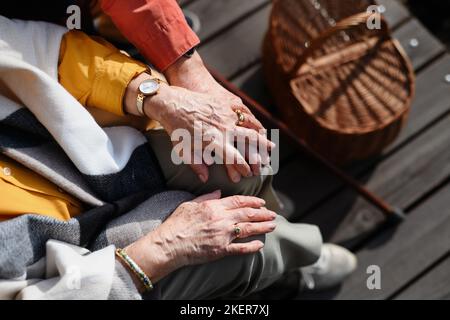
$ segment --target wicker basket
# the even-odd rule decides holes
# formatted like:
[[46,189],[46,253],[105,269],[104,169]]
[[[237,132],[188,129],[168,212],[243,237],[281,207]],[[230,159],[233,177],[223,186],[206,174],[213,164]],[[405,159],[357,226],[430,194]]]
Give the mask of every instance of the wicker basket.
[[274,0],[269,29],[263,45],[263,63],[265,76],[284,121],[314,149],[335,163],[342,164],[379,153],[398,135],[406,120],[414,92],[414,74],[410,63],[400,44],[390,36],[390,32],[384,19],[380,15],[381,29],[370,30],[366,24],[369,18],[373,18],[373,13],[367,13],[366,8],[373,2],[360,0]]

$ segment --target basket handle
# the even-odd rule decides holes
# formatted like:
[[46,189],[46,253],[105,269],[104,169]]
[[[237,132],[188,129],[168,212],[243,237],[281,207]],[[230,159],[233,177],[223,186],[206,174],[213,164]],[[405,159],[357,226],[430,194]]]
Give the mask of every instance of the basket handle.
[[[341,31],[347,30],[367,23],[368,19],[371,18],[374,13],[372,12],[362,12],[364,13],[359,13],[344,19],[340,21],[333,26],[326,30],[313,40],[301,56],[300,56],[295,65],[291,70],[291,78],[295,77],[299,70],[307,61],[314,52],[318,49],[332,36]],[[385,19],[381,14],[376,14],[379,15],[381,25],[380,34],[380,38],[384,37],[389,36],[389,29],[387,23]]]

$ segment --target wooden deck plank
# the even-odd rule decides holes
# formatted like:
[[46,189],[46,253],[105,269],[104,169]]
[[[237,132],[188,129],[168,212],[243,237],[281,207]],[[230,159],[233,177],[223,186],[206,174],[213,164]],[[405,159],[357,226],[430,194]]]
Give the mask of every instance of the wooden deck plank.
[[[406,209],[441,183],[450,176],[450,123],[450,114],[399,151],[382,163],[372,172],[365,177],[367,187],[389,202],[401,208]],[[355,193],[345,190],[310,214],[304,221],[319,225],[325,238],[335,242],[353,244],[363,234],[372,230],[379,224],[384,221],[379,211],[371,210],[361,198],[357,198],[356,202],[352,203],[347,200]]]
[[445,260],[431,270],[421,278],[415,282],[394,298],[397,300],[413,300],[417,299],[432,300],[450,300],[450,257],[447,257]]
[[[213,67],[228,78],[239,75],[239,71],[245,71],[247,67],[255,63],[259,60],[261,53],[261,46],[262,40],[267,29],[269,15],[271,4],[269,3],[266,7],[255,11],[253,15],[242,21],[234,25],[201,48],[200,52],[209,65]],[[390,22],[393,29],[406,18],[404,8],[399,4],[384,3],[387,9],[385,15]],[[391,3],[396,1],[389,0]],[[194,5],[199,1],[197,0]]]
[[[261,68],[260,64],[256,64],[235,79],[234,83],[242,88],[246,92],[252,95],[253,98],[264,105],[270,105],[271,99],[266,90],[264,90],[264,86]],[[401,4],[394,0],[381,0],[377,2],[386,7],[386,13],[384,14],[388,22],[392,29],[396,29],[399,24],[409,18],[409,11]]]
[[[393,26],[397,25],[407,19],[410,15],[409,11],[400,3],[396,0],[378,0],[377,2],[385,7],[386,11],[385,16],[389,24]],[[177,0],[181,7],[185,7],[190,10],[192,9],[186,6],[192,5],[196,2],[205,2],[210,3],[213,1],[207,0]],[[216,0],[213,2],[229,2],[231,3],[236,2],[235,5],[242,5],[242,4],[246,5],[246,2],[252,2],[248,0],[244,1],[236,0]],[[224,12],[230,13],[221,9],[216,11],[223,13]],[[200,5],[200,7],[204,7],[204,5]]]
[[[450,128],[450,86],[444,82],[444,75],[450,72],[450,56],[445,56],[428,66],[430,62],[443,53],[444,48],[418,21],[411,17],[403,5],[391,0],[380,0],[386,8],[387,20],[395,29],[395,35],[400,41],[411,58],[414,68],[421,71],[417,81],[417,96],[412,108],[408,125],[394,144],[380,158],[351,167],[350,172],[361,178],[367,186],[389,201],[403,208],[409,208],[450,176]],[[450,218],[444,201],[450,194],[448,185],[409,213],[407,220],[394,231],[380,234],[359,252],[360,266],[357,273],[337,293],[336,298],[388,298],[406,285],[448,251],[448,238],[450,234]],[[261,41],[265,33],[270,6],[259,7],[263,2],[254,1],[243,9],[232,8],[229,18],[219,12],[221,6],[227,6],[226,0],[211,5],[204,0],[197,0],[187,6],[202,17],[203,27],[200,36],[208,41],[199,49],[206,62],[227,77],[257,100],[270,109],[273,105],[265,87],[259,62]],[[296,213],[310,211],[304,221],[320,224],[326,238],[339,241],[352,240],[346,243],[352,245],[359,242],[359,236],[372,229],[384,220],[382,214],[352,191],[343,189],[341,182],[335,179],[314,162],[299,155],[275,177],[275,185],[296,200],[298,207]],[[401,293],[398,298],[427,294],[446,297],[445,287],[437,286],[436,278],[447,284],[449,280],[444,271],[450,262],[443,263],[432,270],[437,277],[431,273],[424,276]],[[382,291],[369,291],[365,285],[367,277],[365,269],[369,263],[378,264],[382,267]],[[293,159],[292,145],[282,151],[282,159]],[[418,47],[408,45],[412,37],[419,41]],[[366,171],[374,164],[378,166],[371,172]],[[253,4],[258,10],[251,14]],[[425,286],[427,291],[421,291],[419,286]],[[328,203],[320,204],[324,199],[329,199]],[[424,255],[416,255],[419,250]],[[209,18],[216,15],[216,19]]]
[[[445,47],[430,33],[426,29],[417,19],[413,19],[394,32],[395,38],[399,39],[408,56],[410,57],[415,71],[419,69],[432,58],[440,54],[445,51]],[[411,40],[417,40],[419,46],[411,46]]]
[[[407,220],[396,229],[392,229],[380,235],[372,241],[362,250],[357,254],[359,266],[356,272],[344,283],[342,288],[334,298],[341,299],[353,298],[360,299],[387,299],[398,290],[448,252],[450,240],[450,209],[447,204],[450,196],[450,185],[447,185],[422,205],[418,207],[410,213]],[[369,265],[378,265],[381,270],[381,290],[368,290],[366,286],[367,276],[366,270]]]
[[[408,54],[411,58],[412,63],[416,70],[422,67],[426,62],[443,53],[445,49],[417,20],[413,19],[394,32],[394,36],[399,39]],[[277,114],[276,107],[275,107],[264,82],[261,65],[258,63],[247,70],[237,77],[233,82],[257,101],[268,108],[272,113]],[[282,148],[280,158],[284,160],[293,155],[296,151],[289,144],[288,148]],[[413,37],[419,42],[419,47],[413,47],[408,44]],[[330,184],[329,187],[334,187],[334,184]]]
[[[417,80],[417,97],[412,107],[408,124],[395,144],[386,151],[389,152],[397,146],[405,144],[419,133],[425,130],[426,127],[443,117],[450,112],[450,95],[449,84],[444,81],[444,76],[450,69],[450,56],[446,55],[439,60],[420,74]],[[418,151],[425,148],[436,139],[430,135],[430,141],[422,139],[423,146],[416,142]],[[359,216],[356,221],[365,220],[365,228],[369,228],[370,222],[370,213],[368,217]],[[376,171],[380,176],[379,179],[389,179],[379,166]],[[406,206],[410,204],[413,198],[406,202],[402,201],[397,202],[398,205]],[[405,160],[403,165],[405,165],[408,159],[411,155],[404,151],[403,152]],[[388,191],[381,186],[382,191],[381,195]],[[389,199],[394,202],[400,200],[393,197]],[[348,199],[349,195],[342,195],[343,199]],[[377,219],[374,219],[372,227],[376,224]],[[365,201],[360,200],[362,207]],[[415,147],[411,147],[405,146],[409,150]],[[400,160],[400,168],[402,165],[402,160]],[[363,180],[369,179],[367,175]],[[359,208],[358,203],[354,207]],[[420,174],[425,175],[426,171]],[[369,184],[369,188],[374,187]],[[407,194],[403,194],[405,199]],[[430,167],[436,166],[436,163]],[[403,185],[398,187],[402,189]],[[378,174],[372,173],[374,175]]]
[[[381,0],[386,9],[388,23],[398,28],[395,33],[412,59],[415,69],[421,70],[417,84],[417,96],[412,109],[408,125],[395,143],[376,161],[364,163],[351,170],[380,195],[404,208],[408,208],[419,199],[429,192],[450,175],[450,152],[444,147],[450,145],[450,133],[445,129],[450,128],[450,90],[443,77],[450,71],[450,56],[443,57],[428,67],[427,64],[443,52],[443,46],[418,23],[400,3],[390,0]],[[380,292],[358,293],[359,287],[365,291],[365,270],[361,269],[339,292],[336,298],[373,298],[387,298],[436,261],[445,250],[445,245],[439,243],[437,252],[431,250],[432,244],[438,241],[439,232],[449,234],[450,221],[440,221],[444,214],[438,215],[439,207],[443,207],[443,200],[450,192],[445,188],[445,196],[440,196],[444,191],[432,196],[429,200],[411,212],[407,220],[389,241],[390,234],[384,233],[371,242],[371,246],[360,251],[362,261],[382,261],[390,284]],[[275,178],[275,185],[280,186],[306,211],[315,208],[307,217],[306,222],[319,223],[328,238],[341,241],[354,240],[383,221],[381,213],[356,195],[353,191],[342,191],[342,184],[331,176],[315,163],[299,156]],[[207,63],[227,77],[232,77],[235,83],[260,102],[271,108],[272,102],[265,89],[259,63],[261,41],[266,29],[270,4],[255,12],[218,35],[218,31],[238,20],[243,13],[235,10],[232,18],[221,17],[221,22],[215,23],[211,33],[201,36],[209,40],[200,50]],[[404,248],[410,242],[416,244],[416,249],[422,245],[421,240],[425,242],[426,257],[422,261],[417,254],[412,260],[397,248]],[[391,280],[404,268],[404,264],[411,264],[396,282]],[[379,162],[378,167],[371,173],[362,175],[368,167]],[[419,47],[408,46],[412,37],[419,39]],[[412,236],[408,231],[418,227],[422,224],[426,225]],[[432,210],[433,226],[428,223],[427,211]],[[382,260],[384,247],[388,247],[388,255]],[[293,157],[288,146],[284,157]],[[420,280],[430,282],[430,289],[433,282],[425,276]],[[207,15],[209,8],[205,5],[202,15]],[[332,199],[321,206],[324,197]],[[407,247],[409,254],[414,256],[413,248]],[[198,4],[204,0],[198,0],[189,5]],[[388,241],[375,248],[383,240]]]
[[271,5],[267,6],[257,11],[245,20],[238,23],[215,39],[209,42],[199,50],[206,63],[222,74],[225,78],[230,78],[259,59],[263,37],[266,31]]
[[[412,106],[408,122],[406,127],[393,145],[389,147],[385,154],[390,155],[391,152],[412,139],[431,123],[450,110],[450,94],[449,85],[443,80],[447,70],[450,70],[450,56],[445,56],[419,74],[417,78],[416,88],[417,90],[416,98]],[[306,163],[302,156],[299,156],[283,167],[275,178],[275,186],[293,199],[298,199],[296,206],[296,216],[301,217],[304,212],[309,211],[312,207],[316,206],[326,198],[335,193],[343,186],[341,182],[329,174],[323,174],[323,169],[314,163]],[[358,176],[365,172],[372,163],[368,161],[357,166],[351,167],[349,170],[353,175]],[[308,184],[304,183],[293,183],[293,181],[308,181]]]
[[[312,170],[307,164],[307,160],[300,163],[295,163],[294,166],[301,169],[301,173],[293,175],[293,171],[289,168],[284,170],[279,174],[281,175],[286,172],[287,179],[276,178],[275,185],[283,187],[288,191],[293,198],[298,199],[298,195],[301,194],[305,196],[300,199],[306,201],[300,201],[301,205],[308,209],[317,204],[317,202],[312,201],[317,194],[323,194],[324,189],[331,187],[331,192],[336,192],[341,185],[340,181],[331,178],[333,180],[330,184],[330,176],[321,168],[316,166],[316,170]],[[439,50],[433,49],[434,50],[422,51],[412,57],[421,60],[414,65],[418,66],[422,65],[424,61],[433,57]],[[427,32],[421,32],[421,43],[431,43],[433,48],[437,47],[435,41],[428,41],[429,37]],[[402,35],[409,34],[403,30],[413,30],[409,25],[414,26],[418,25],[413,20],[402,28],[399,29]],[[248,26],[256,24],[255,20],[258,15],[255,14],[253,23],[248,23],[247,20],[241,23]],[[243,84],[252,82],[249,81],[243,82],[243,77],[236,82]],[[302,190],[295,190],[296,187],[301,185]],[[239,28],[240,32],[246,32],[242,29],[242,24]],[[312,188],[310,187],[315,184],[318,188]],[[413,132],[408,132],[411,134],[417,133],[417,131]],[[412,136],[402,136],[405,138],[409,138]],[[277,181],[281,181],[283,183],[277,183]]]
[[240,18],[254,11],[262,5],[267,4],[270,0],[248,0],[244,1],[240,0],[198,0],[184,7],[199,17],[201,24],[201,28],[198,34],[199,38],[204,41],[204,40],[209,38],[216,34]]
[[385,11],[384,15],[391,28],[394,28],[400,24],[405,21],[410,17],[410,13],[408,9],[402,4],[396,0],[377,0],[377,3],[384,6],[386,11]]
[[450,92],[449,88],[449,84],[444,81],[445,76],[450,70],[450,55],[446,54],[419,74],[416,79],[416,91],[414,100],[406,126],[403,130],[398,138],[393,145],[389,146],[386,152],[390,151],[405,143],[428,125],[441,117],[449,111]]

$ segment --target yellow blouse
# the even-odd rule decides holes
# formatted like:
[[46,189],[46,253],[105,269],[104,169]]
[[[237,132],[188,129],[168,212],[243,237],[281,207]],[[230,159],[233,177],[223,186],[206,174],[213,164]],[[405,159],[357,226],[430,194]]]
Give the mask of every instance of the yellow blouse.
[[[155,124],[141,118],[123,114],[122,102],[127,86],[132,79],[146,70],[146,66],[130,58],[102,39],[94,39],[79,31],[69,31],[63,38],[60,51],[59,78],[60,83],[82,104],[86,107],[101,125],[131,125],[141,129],[152,128]],[[0,220],[5,220],[22,214],[31,213],[45,215],[61,220],[67,220],[82,212],[82,204],[52,183],[33,171],[6,157],[0,155]]]
[[0,192],[1,196],[0,207],[0,219],[3,220],[27,213],[31,213],[49,216],[61,220],[67,220],[81,212],[82,207],[79,201],[67,194],[52,183],[38,174],[23,166],[17,162],[9,158],[0,155]]

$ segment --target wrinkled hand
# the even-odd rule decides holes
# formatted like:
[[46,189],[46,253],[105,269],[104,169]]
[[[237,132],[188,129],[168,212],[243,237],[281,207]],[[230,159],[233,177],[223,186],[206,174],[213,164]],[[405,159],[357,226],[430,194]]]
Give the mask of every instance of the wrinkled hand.
[[[218,83],[212,76],[207,69],[198,53],[195,53],[193,57],[188,59],[182,58],[166,70],[165,74],[171,85],[182,87],[195,92],[205,93],[215,97],[218,99],[228,102],[230,106],[233,106],[248,110],[249,113],[251,113],[239,97],[230,92]],[[260,125],[259,129],[264,129],[264,126]]]
[[171,244],[171,255],[178,257],[178,263],[182,265],[190,265],[208,262],[230,255],[237,255],[255,253],[263,247],[263,243],[258,240],[242,243],[232,243],[236,238],[234,231],[235,226],[241,227],[240,239],[272,232],[276,226],[274,221],[276,214],[262,207],[265,203],[260,198],[244,196],[236,196],[220,199],[220,191],[197,198],[193,201],[182,204],[157,231],[161,239],[167,244]]
[[233,242],[237,236],[234,232],[235,225],[241,228],[240,238],[266,234],[272,232],[276,226],[274,220],[277,214],[264,208],[265,201],[256,197],[242,196],[234,196],[220,199],[220,190],[180,205],[170,217],[155,230],[126,248],[127,253],[150,275],[156,279],[161,278],[165,275],[183,266],[199,264],[213,261],[229,255],[241,255],[254,253],[258,251],[264,246],[263,242],[256,240],[245,242]]
[[[172,85],[188,89],[188,90],[206,94],[213,99],[220,102],[220,105],[227,110],[241,110],[245,112],[245,116],[250,120],[248,125],[243,126],[258,131],[265,130],[261,123],[257,120],[250,110],[244,105],[241,99],[221,86],[212,76],[207,69],[198,53],[195,53],[194,56],[188,59],[184,58],[180,58],[177,62],[168,68],[165,73],[167,78]],[[259,175],[261,160],[258,155],[250,154],[245,155],[254,175]],[[240,170],[234,171],[231,169],[227,170],[230,176],[239,177]],[[249,161],[251,157],[252,161]]]
[[[191,160],[189,164],[202,181],[206,182],[208,178],[208,170],[207,165],[211,165],[212,161],[205,158],[203,152],[207,146],[214,147],[215,155],[223,160],[229,177],[234,182],[239,182],[241,176],[247,177],[253,174],[259,174],[260,163],[268,163],[268,156],[261,160],[260,153],[262,149],[271,150],[275,145],[268,140],[264,134],[257,131],[262,127],[259,121],[246,109],[241,108],[246,120],[240,126],[236,126],[237,116],[228,100],[219,99],[213,95],[195,92],[180,87],[163,85],[158,94],[145,102],[145,113],[151,118],[159,121],[170,136],[176,129],[186,129],[193,140],[196,127],[201,134],[200,150],[195,150],[196,145],[191,139],[191,154],[181,156],[185,161],[188,155]],[[228,139],[227,133],[237,137],[237,140],[243,141],[246,145],[246,149],[241,153],[235,145],[235,141]],[[260,149],[249,147],[251,141],[253,146],[259,146]],[[252,168],[248,163],[253,164]],[[213,137],[215,139],[207,139]]]

